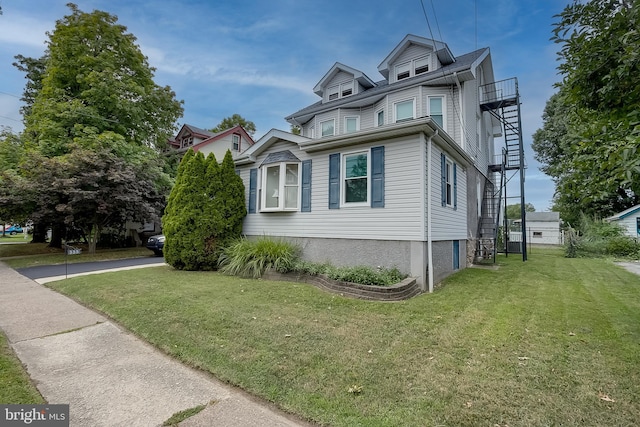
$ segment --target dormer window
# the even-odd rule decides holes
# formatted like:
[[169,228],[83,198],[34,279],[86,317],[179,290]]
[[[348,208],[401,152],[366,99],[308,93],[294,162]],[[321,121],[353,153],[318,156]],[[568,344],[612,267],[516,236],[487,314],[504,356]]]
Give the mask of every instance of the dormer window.
[[411,63],[407,63],[396,66],[396,79],[397,81],[410,77],[410,71]]
[[186,147],[192,145],[193,143],[193,136],[184,136],[181,141],[181,145],[182,147]]
[[425,73],[429,71],[429,57],[426,57],[415,60],[414,65],[415,71],[415,75],[419,75]]
[[327,88],[328,96],[328,100],[333,100],[352,95],[354,92],[354,84],[353,80],[348,82],[344,83]]
[[353,82],[349,82],[349,83],[341,85],[341,97],[345,97],[353,94]]
[[333,100],[338,99],[339,95],[339,86],[335,86],[328,89],[329,94],[328,97],[329,100]]
[[396,81],[398,81],[411,77],[417,76],[421,74],[427,73],[429,70],[430,56],[418,58],[408,62],[396,65],[395,70]]

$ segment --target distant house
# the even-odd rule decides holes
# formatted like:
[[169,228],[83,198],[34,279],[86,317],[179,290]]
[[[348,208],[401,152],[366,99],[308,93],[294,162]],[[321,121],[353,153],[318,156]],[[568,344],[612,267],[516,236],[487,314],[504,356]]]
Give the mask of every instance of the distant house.
[[557,245],[563,243],[561,231],[561,220],[558,212],[526,212],[526,224],[528,236],[529,237],[528,242],[532,244],[542,244]]
[[213,153],[218,161],[222,161],[227,150],[231,150],[232,155],[236,157],[255,143],[252,138],[240,125],[217,133],[215,133],[186,124],[184,124],[176,136],[168,141],[169,150],[173,150],[179,153],[185,153],[190,147],[196,152],[201,151],[205,157],[210,153]]
[[286,117],[287,122],[302,129],[300,136],[273,129],[236,158],[236,167],[245,184],[248,210],[243,225],[243,233],[248,236],[275,236],[299,243],[305,259],[337,265],[362,265],[396,267],[416,278],[423,290],[433,290],[433,283],[472,263],[480,226],[481,209],[494,158],[494,137],[501,136],[502,129],[496,116],[483,107],[478,93],[483,84],[497,90],[489,48],[483,48],[455,57],[445,43],[408,34],[377,67],[384,79],[376,82],[357,69],[336,62],[312,89],[320,100]]
[[625,235],[634,238],[640,237],[640,205],[637,205],[610,217],[605,219],[607,221],[618,224],[625,230]]

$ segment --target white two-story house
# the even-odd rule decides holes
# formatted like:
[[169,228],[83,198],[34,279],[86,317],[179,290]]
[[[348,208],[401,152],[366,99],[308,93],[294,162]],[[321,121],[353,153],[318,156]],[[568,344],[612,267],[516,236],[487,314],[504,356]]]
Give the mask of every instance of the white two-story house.
[[483,193],[494,148],[494,138],[499,132],[499,122],[479,107],[478,87],[495,79],[489,49],[485,48],[455,57],[444,42],[407,35],[377,67],[384,80],[374,81],[356,68],[336,62],[312,89],[320,99],[285,118],[301,130],[300,136],[274,129],[235,159],[246,188],[248,209],[242,232],[248,236],[277,236],[299,243],[305,259],[337,265],[365,265],[395,267],[417,279],[423,290],[432,290],[435,283],[472,261]]

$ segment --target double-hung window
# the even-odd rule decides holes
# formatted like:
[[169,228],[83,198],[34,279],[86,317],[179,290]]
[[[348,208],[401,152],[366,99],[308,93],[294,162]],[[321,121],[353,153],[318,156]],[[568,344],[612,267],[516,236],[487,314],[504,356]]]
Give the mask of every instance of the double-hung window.
[[329,158],[329,209],[339,209],[343,207],[360,207],[369,206],[373,208],[384,208],[385,200],[384,194],[385,185],[384,166],[385,162],[384,145],[364,150],[352,152],[331,154]]
[[240,149],[240,135],[236,134],[233,134],[232,137],[232,147],[233,151],[239,151]]
[[377,121],[377,126],[383,126],[384,124],[384,110],[380,110],[376,113]]
[[368,201],[369,183],[368,177],[369,163],[369,154],[367,150],[364,152],[353,153],[343,155],[343,166],[344,176],[343,182],[344,194],[343,204],[360,203],[365,203]]
[[411,65],[410,61],[407,63],[401,64],[396,66],[396,79],[397,81],[408,78],[410,77]]
[[261,201],[262,211],[268,211],[298,210],[299,202],[299,190],[300,186],[299,163],[274,163],[262,167],[262,178]]
[[330,101],[349,96],[354,94],[354,81],[352,80],[347,82],[329,87],[327,90],[328,96],[327,94],[327,99]]
[[458,169],[456,163],[442,152],[441,157],[441,201],[442,207],[450,207],[456,210],[457,208],[457,175]]
[[335,121],[336,120],[332,119],[330,120],[324,121],[320,123],[321,129],[321,135],[322,137],[331,136],[335,135]]
[[395,108],[395,122],[399,122],[412,119],[415,117],[415,103],[413,99],[410,100],[402,101],[394,104]]
[[428,96],[428,103],[429,115],[433,121],[437,123],[440,127],[445,128],[444,117],[444,112],[443,114],[444,106],[444,96]]
[[344,133],[351,133],[355,132],[359,130],[359,117],[355,116],[356,117],[345,117],[344,128]]

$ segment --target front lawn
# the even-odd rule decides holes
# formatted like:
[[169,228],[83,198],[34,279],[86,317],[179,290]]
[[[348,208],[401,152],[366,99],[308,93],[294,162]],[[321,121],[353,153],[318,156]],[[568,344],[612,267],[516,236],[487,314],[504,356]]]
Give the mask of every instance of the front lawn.
[[211,272],[183,272],[163,267],[79,277],[54,283],[50,286],[102,311],[170,355],[273,402],[285,410],[329,426],[447,426],[636,425],[640,407],[640,278],[602,259],[564,259],[560,250],[536,250],[524,264],[518,256],[499,257],[499,270],[472,268],[451,276],[440,290],[398,303],[367,302],[330,294],[308,285],[235,278]]
[[2,331],[0,331],[0,404],[40,404],[45,402],[41,395],[31,381],[23,366],[11,349]]

